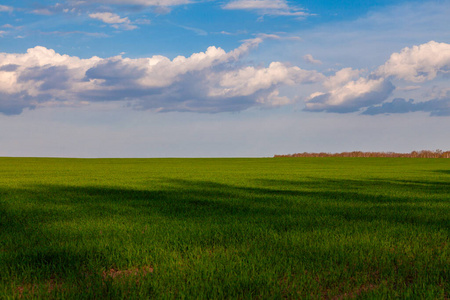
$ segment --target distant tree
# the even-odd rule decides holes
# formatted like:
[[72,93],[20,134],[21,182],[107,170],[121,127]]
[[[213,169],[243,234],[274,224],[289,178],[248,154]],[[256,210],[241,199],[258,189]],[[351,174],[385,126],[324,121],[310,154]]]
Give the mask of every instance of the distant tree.
[[274,155],[274,157],[391,157],[414,158],[450,158],[450,151],[445,151],[438,149],[434,151],[427,150],[413,151],[410,153],[383,152],[366,152],[358,151],[335,153],[327,153],[323,152],[317,153],[309,153],[307,152],[291,154],[283,155]]

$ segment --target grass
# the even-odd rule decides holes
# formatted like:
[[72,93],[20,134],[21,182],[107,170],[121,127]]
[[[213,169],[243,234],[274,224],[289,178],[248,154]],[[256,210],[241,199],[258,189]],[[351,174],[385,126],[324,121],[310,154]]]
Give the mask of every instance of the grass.
[[0,158],[0,298],[101,299],[183,298],[294,299],[378,299],[403,298],[448,299],[450,292],[450,159],[338,158],[220,159],[94,159]]

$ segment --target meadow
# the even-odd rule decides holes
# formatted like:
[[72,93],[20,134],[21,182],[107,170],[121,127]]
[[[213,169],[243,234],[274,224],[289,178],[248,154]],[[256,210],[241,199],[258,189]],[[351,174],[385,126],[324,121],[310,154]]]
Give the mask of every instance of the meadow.
[[349,299],[449,299],[450,293],[450,159],[372,158],[136,159],[0,158],[0,299],[173,299]]

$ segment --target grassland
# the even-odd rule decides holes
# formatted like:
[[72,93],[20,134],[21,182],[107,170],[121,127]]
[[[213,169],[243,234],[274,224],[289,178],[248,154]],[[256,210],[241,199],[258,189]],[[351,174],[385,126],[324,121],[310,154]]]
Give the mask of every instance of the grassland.
[[78,299],[102,299],[183,298],[344,299],[348,298],[375,299],[403,298],[448,299],[450,294],[450,159],[337,158],[207,159],[94,159],[0,158],[0,299],[35,298]]

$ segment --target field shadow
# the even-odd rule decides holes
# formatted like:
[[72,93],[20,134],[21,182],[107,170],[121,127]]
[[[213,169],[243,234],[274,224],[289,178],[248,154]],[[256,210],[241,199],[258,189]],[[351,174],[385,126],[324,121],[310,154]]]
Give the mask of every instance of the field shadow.
[[[450,182],[438,181],[400,180],[367,179],[363,180],[343,179],[313,178],[311,177],[304,180],[290,180],[260,179],[255,182],[267,188],[274,189],[282,187],[287,187],[291,192],[296,191],[302,191],[302,193],[322,194],[324,196],[332,194],[337,195],[343,201],[357,201],[377,203],[419,203],[425,201],[429,201],[428,196],[435,196],[434,202],[449,201],[447,196],[450,192]],[[411,194],[414,196],[397,196],[399,193]]]
[[[426,224],[440,223],[444,214],[428,204],[449,203],[450,183],[433,181],[389,180],[359,180],[311,178],[307,180],[290,180],[256,179],[254,186],[240,186],[204,180],[194,180],[162,178],[158,184],[159,189],[130,189],[118,187],[104,186],[41,185],[3,191],[3,195],[10,194],[17,198],[24,198],[28,201],[41,204],[27,209],[22,216],[11,215],[4,204],[0,208],[3,220],[11,220],[0,224],[6,229],[12,231],[23,231],[26,224],[38,220],[42,223],[58,220],[67,220],[112,218],[116,216],[133,217],[136,213],[154,215],[176,219],[195,219],[207,222],[221,222],[225,219],[243,217],[256,219],[271,216],[296,215],[300,217],[309,215],[313,212],[326,214],[342,209],[347,217],[354,214],[356,218],[383,219],[394,222],[421,222],[411,216],[406,218],[404,214],[396,214],[397,210],[439,212],[441,216],[434,220],[426,220]],[[354,213],[350,206],[356,207]]]
[[439,173],[449,175],[450,175],[450,170],[435,170],[432,172]]
[[[205,227],[226,225],[232,222],[250,222],[264,229],[281,234],[290,230],[311,231],[328,227],[334,230],[338,224],[351,223],[366,227],[367,222],[380,221],[389,223],[431,227],[437,230],[450,230],[449,212],[435,204],[449,204],[449,183],[433,181],[371,180],[360,180],[309,178],[305,180],[289,180],[257,179],[244,186],[221,183],[215,181],[161,178],[156,188],[141,189],[107,186],[38,185],[0,191],[3,198],[0,202],[0,252],[0,263],[13,269],[24,264],[33,265],[47,276],[56,273],[62,276],[81,273],[80,266],[86,265],[88,257],[95,254],[60,248],[53,249],[60,242],[54,237],[47,237],[45,227],[58,222],[94,222],[103,223],[119,218],[131,226],[138,216],[156,217],[167,222],[192,221]],[[24,205],[20,214],[17,207],[12,208],[14,199],[21,199],[22,203],[34,203],[34,205]],[[106,258],[98,257],[100,261],[107,263]],[[392,193],[379,193],[375,191],[392,191]]]
[[309,180],[277,180],[259,179],[258,183],[272,189],[282,186],[287,187],[291,193],[295,190],[300,194],[315,200],[328,208],[325,214],[333,215],[346,220],[353,220],[366,222],[377,221],[383,221],[391,223],[408,224],[422,226],[430,226],[440,229],[450,229],[450,215],[447,210],[442,208],[450,204],[450,182],[436,181],[404,180],[382,180],[378,179],[368,180],[331,179],[315,178],[309,178]]

